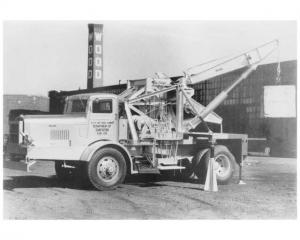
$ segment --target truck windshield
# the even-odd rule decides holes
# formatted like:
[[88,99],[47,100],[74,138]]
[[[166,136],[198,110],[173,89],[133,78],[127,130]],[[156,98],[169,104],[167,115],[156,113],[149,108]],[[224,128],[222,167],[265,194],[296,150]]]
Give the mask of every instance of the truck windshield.
[[71,100],[68,100],[67,102],[66,109],[66,113],[85,113],[86,111],[87,99],[75,99]]

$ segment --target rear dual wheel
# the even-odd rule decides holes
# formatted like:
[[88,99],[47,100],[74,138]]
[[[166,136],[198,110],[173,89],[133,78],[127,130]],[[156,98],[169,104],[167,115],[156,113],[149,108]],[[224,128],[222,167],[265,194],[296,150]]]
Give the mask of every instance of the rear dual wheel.
[[[222,145],[216,145],[215,148],[215,156],[216,170],[216,174],[217,180],[219,184],[227,184],[232,178],[236,168],[236,162],[234,157],[230,151],[229,152],[228,148]],[[206,179],[207,170],[209,161],[210,153],[208,148],[207,148],[198,152],[196,156],[194,157],[193,162],[193,166],[194,172],[198,178],[202,183],[204,183]]]

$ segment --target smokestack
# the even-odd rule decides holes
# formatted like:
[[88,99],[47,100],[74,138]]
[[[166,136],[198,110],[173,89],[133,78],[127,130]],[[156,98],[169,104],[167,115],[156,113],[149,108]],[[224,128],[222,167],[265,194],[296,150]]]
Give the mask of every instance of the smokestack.
[[103,25],[101,24],[88,24],[89,33],[88,38],[88,68],[87,85],[87,89],[92,89],[94,88],[103,86]]

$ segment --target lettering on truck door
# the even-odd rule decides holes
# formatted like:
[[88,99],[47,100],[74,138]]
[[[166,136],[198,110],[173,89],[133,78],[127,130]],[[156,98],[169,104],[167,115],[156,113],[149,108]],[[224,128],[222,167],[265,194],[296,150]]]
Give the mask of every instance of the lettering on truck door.
[[117,135],[118,131],[117,126],[118,126],[117,121],[118,105],[117,107],[116,99],[110,98],[96,98],[92,99],[91,103],[90,126],[90,136],[92,141],[100,139],[117,140]]

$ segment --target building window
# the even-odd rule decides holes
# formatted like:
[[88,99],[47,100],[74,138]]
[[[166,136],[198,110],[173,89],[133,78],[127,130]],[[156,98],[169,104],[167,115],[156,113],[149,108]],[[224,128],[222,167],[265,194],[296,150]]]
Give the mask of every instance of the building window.
[[100,57],[96,57],[95,60],[95,64],[97,67],[101,67],[102,65],[102,59]]
[[98,54],[102,54],[102,50],[101,45],[96,45],[95,48],[95,52]]
[[92,70],[88,70],[88,78],[92,78],[93,74]]
[[95,73],[96,78],[101,78],[102,76],[102,71],[100,70],[96,70]]

